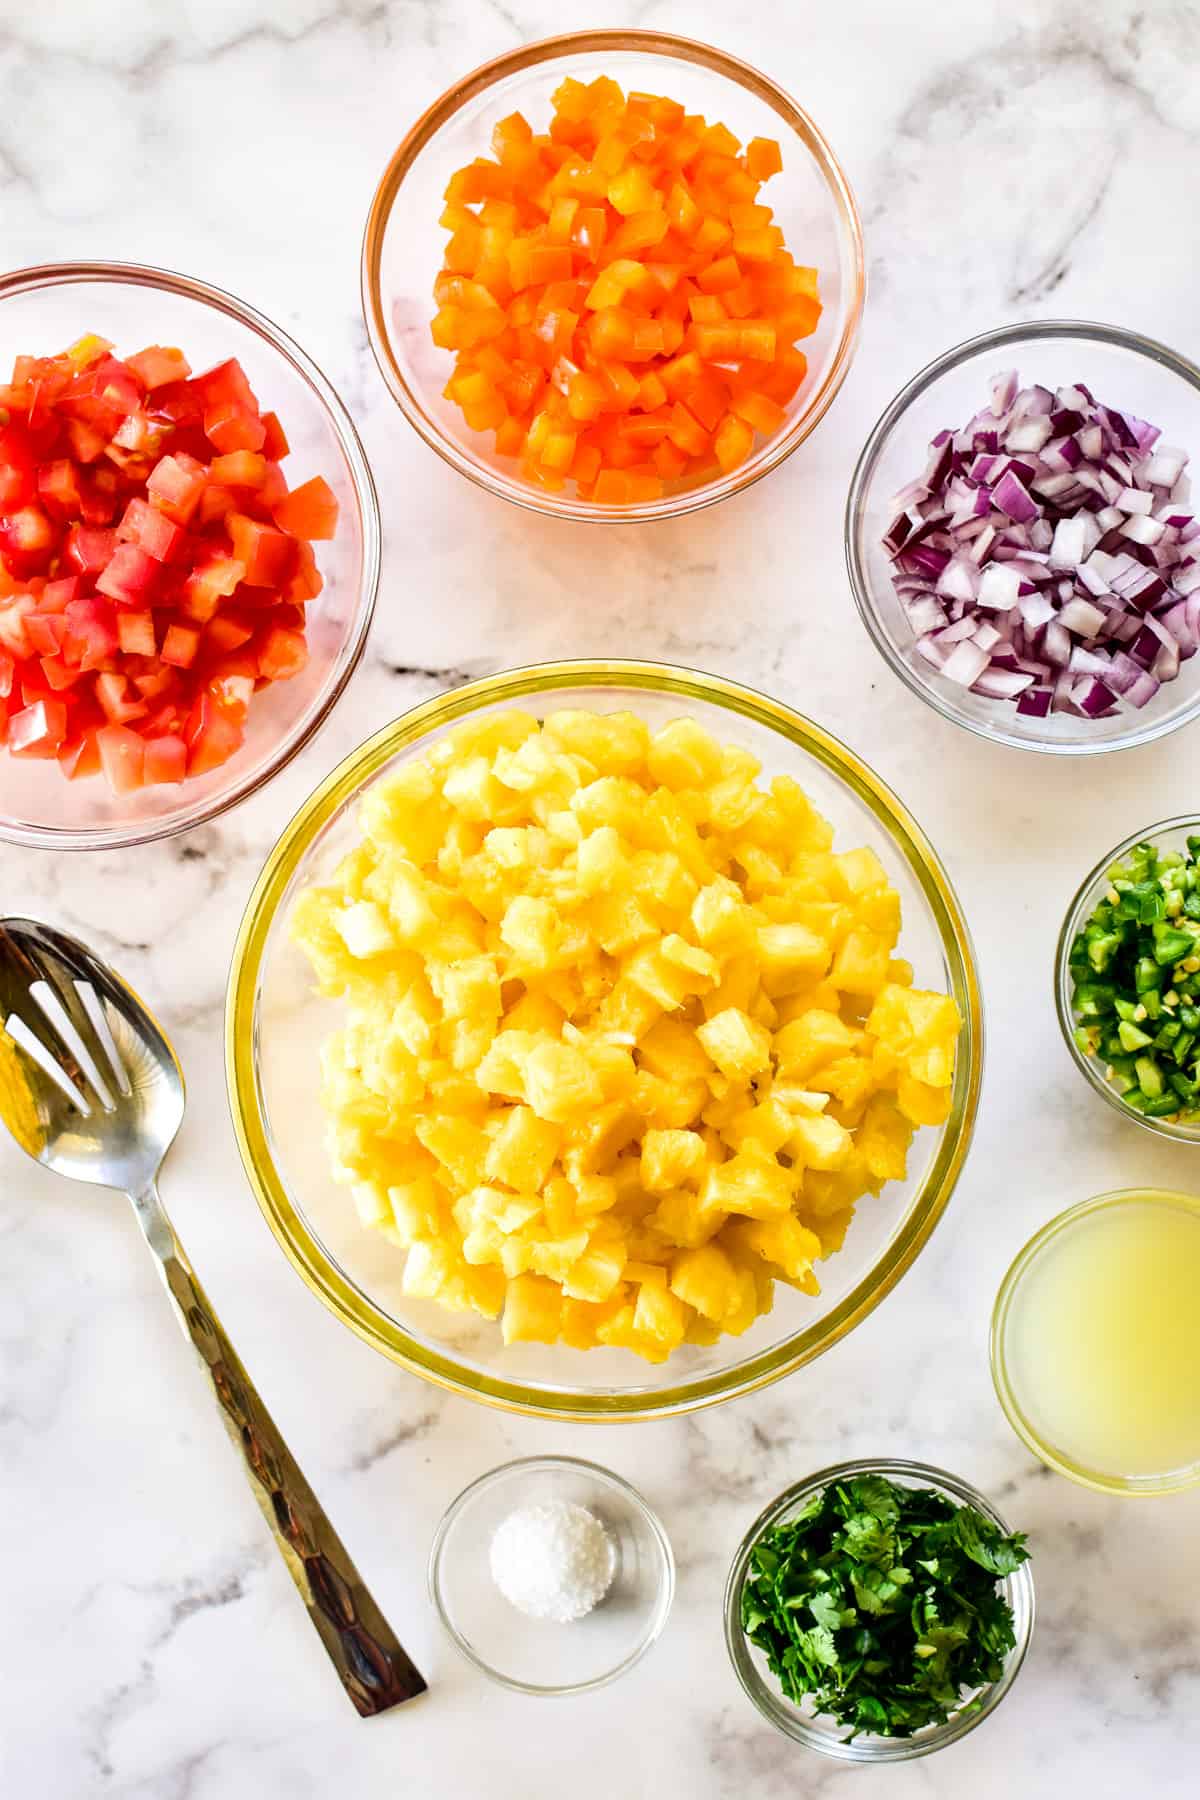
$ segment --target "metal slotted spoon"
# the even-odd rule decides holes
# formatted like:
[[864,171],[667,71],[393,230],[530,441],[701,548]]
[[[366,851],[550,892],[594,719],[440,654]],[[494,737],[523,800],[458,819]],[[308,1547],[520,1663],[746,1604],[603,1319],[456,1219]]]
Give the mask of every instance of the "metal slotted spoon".
[[207,1300],[157,1194],[157,1173],[184,1117],[184,1078],[171,1046],[137,995],[72,936],[32,920],[0,917],[0,1113],[16,1141],[32,1158],[62,1175],[127,1192],[184,1330],[209,1376],[229,1434],[240,1452],[253,1490],[330,1659],[360,1715],[377,1714],[424,1691],[426,1684],[387,1624],[268,1413]]

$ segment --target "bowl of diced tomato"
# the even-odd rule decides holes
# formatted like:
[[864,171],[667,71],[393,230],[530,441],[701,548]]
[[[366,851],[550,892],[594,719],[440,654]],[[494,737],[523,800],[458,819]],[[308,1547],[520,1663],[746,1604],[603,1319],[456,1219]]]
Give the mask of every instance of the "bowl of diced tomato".
[[689,40],[644,31],[594,31],[553,38],[506,54],[459,81],[418,120],[393,155],[376,192],[365,234],[361,285],[368,332],[385,382],[410,423],[449,464],[495,495],[548,514],[576,519],[645,520],[675,516],[717,502],[776,468],[824,417],[847,373],[856,343],[865,290],[862,233],[853,196],[831,148],[814,122],[777,83],[726,53]]
[[331,385],[296,344],[242,301],[187,277],[134,265],[95,263],[22,269],[0,283],[0,838],[52,848],[101,848],[159,838],[207,820],[261,786],[310,739],[347,683],[363,648],[379,579],[380,531],[374,487],[355,429]]

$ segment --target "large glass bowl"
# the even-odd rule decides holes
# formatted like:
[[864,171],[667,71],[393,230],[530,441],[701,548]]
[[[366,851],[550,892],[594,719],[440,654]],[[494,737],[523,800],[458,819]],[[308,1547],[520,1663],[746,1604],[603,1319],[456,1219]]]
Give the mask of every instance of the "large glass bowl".
[[[550,1416],[620,1419],[669,1415],[750,1391],[818,1357],[869,1313],[913,1262],[949,1201],[972,1135],[981,1077],[982,1023],[973,951],[959,904],[933,849],[901,803],[849,749],[789,708],[721,678],[650,663],[554,663],[488,678],[421,705],[367,741],[324,782],[286,828],[256,884],[236,943],[227,1004],[227,1070],[235,1129],[250,1179],[274,1233],[306,1283],[332,1311],[376,1349],[443,1386],[497,1405]],[[498,1324],[458,1315],[402,1293],[403,1253],[359,1223],[351,1196],[329,1176],[319,1092],[318,1043],[340,1020],[337,1004],[313,996],[310,964],[289,939],[289,916],[298,890],[325,878],[358,837],[357,810],[363,792],[469,715],[522,707],[541,715],[563,706],[608,711],[631,707],[654,728],[684,714],[762,759],[765,775],[791,774],[835,826],[841,847],[871,846],[900,894],[904,919],[900,951],[914,966],[916,983],[951,991],[963,1016],[950,1113],[945,1125],[916,1134],[907,1179],[861,1202],[842,1251],[821,1266],[822,1294],[814,1299],[780,1284],[774,1309],[739,1337],[724,1336],[712,1348],[686,1347],[655,1368],[625,1351],[531,1344],[504,1346]]]
[[[806,438],[828,410],[850,366],[863,308],[865,279],[861,225],[848,183],[820,129],[776,83],[730,54],[691,40],[649,30],[581,31],[520,47],[484,65],[455,84],[416,121],[391,158],[374,198],[366,227],[362,265],[362,296],[368,332],[383,378],[411,425],[450,465],[494,494],[552,516],[594,520],[645,520],[679,515],[726,498],[769,472]],[[743,142],[760,135],[781,140],[784,170],[770,179],[766,193],[793,256],[820,271],[823,312],[816,334],[800,343],[810,362],[807,377],[789,405],[785,424],[733,472],[667,493],[661,500],[620,506],[599,505],[536,487],[521,477],[516,461],[495,456],[489,436],[472,432],[443,390],[453,367],[452,355],[432,343],[433,287],[448,236],[438,222],[449,176],[476,157],[490,153],[492,128],[505,116],[520,109],[538,131],[550,121],[551,95],[566,75],[588,82],[603,73],[630,89],[664,94],[730,128]]]
[[1161,426],[1164,440],[1200,458],[1200,368],[1156,341],[1111,325],[1066,320],[1019,323],[983,334],[953,348],[917,373],[889,405],[869,435],[850,483],[845,520],[845,551],[851,586],[864,624],[881,655],[903,682],[944,717],[989,740],[1025,749],[1068,755],[1094,754],[1148,742],[1176,729],[1200,713],[1200,657],[1183,663],[1178,678],[1165,684],[1146,707],[1095,720],[1057,711],[1040,720],[1020,714],[1012,703],[977,695],[944,677],[921,656],[892,583],[892,564],[880,542],[894,517],[892,498],[925,468],[932,438],[944,427],[959,428],[987,403],[990,377],[1001,370],[1017,369],[1023,385],[1039,382],[1051,387],[1084,382],[1098,398]]
[[1117,864],[1123,863],[1138,844],[1148,843],[1161,851],[1183,849],[1188,835],[1200,834],[1200,819],[1186,815],[1155,824],[1118,844],[1087,874],[1071,902],[1056,947],[1054,981],[1056,1011],[1065,1042],[1075,1064],[1093,1090],[1125,1118],[1169,1141],[1200,1145],[1200,1116],[1187,1121],[1148,1117],[1127,1105],[1116,1087],[1108,1080],[1103,1059],[1087,1054],[1074,1037],[1077,1021],[1073,1005],[1074,980],[1070,966],[1071,946],[1109,889],[1109,871]]
[[741,1602],[752,1549],[766,1532],[794,1517],[815,1494],[836,1483],[864,1476],[880,1476],[902,1487],[935,1489],[957,1506],[970,1505],[1006,1535],[1011,1529],[985,1496],[960,1478],[927,1464],[899,1459],[863,1459],[828,1467],[785,1490],[755,1521],[740,1544],[728,1578],[725,1595],[725,1631],[727,1648],[741,1686],[762,1715],[777,1729],[804,1747],[841,1761],[875,1764],[916,1760],[956,1742],[982,1722],[1008,1693],[1021,1667],[1032,1637],[1035,1612],[1033,1577],[1028,1561],[997,1583],[1013,1612],[1015,1644],[996,1683],[963,1698],[963,1703],[944,1725],[927,1727],[907,1739],[863,1733],[850,1739],[843,1725],[809,1707],[799,1707],[784,1696],[769,1669],[764,1653],[748,1639],[742,1627]]
[[307,608],[309,660],[303,672],[258,694],[250,709],[245,743],[229,761],[211,772],[178,785],[157,785],[115,797],[102,776],[66,781],[55,762],[13,758],[0,749],[0,839],[53,849],[103,849],[162,838],[212,818],[259,788],[290,760],[317,731],[349,680],[365,644],[379,579],[380,531],[376,494],[357,433],[337,394],[305,353],[282,331],[244,302],[190,277],[140,265],[96,262],[46,265],[0,276],[0,369],[6,370],[16,355],[60,352],[88,330],[105,336],[125,355],[154,342],[180,346],[196,372],[229,357],[239,358],[262,405],[278,414],[291,444],[285,470],[291,487],[321,474],[333,489],[340,506],[336,537],[315,547],[325,588]]

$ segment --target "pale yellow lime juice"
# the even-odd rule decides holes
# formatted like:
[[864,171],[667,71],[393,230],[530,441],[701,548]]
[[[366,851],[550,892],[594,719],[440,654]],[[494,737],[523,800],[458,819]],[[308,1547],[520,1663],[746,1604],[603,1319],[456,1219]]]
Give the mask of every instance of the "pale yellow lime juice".
[[1013,1424],[1038,1453],[1063,1472],[1100,1486],[1164,1488],[1200,1479],[1200,1200],[1149,1189],[1102,1197],[1054,1220],[1014,1263],[998,1301],[993,1352],[997,1389]]

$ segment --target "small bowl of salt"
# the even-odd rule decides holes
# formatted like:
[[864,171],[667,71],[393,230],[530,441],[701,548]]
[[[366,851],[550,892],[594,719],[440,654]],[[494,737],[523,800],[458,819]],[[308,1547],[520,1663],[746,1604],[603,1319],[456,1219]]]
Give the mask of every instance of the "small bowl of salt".
[[570,1695],[606,1684],[633,1667],[657,1639],[668,1617],[674,1590],[674,1558],[662,1525],[640,1494],[621,1478],[588,1461],[563,1457],[531,1457],[510,1462],[480,1477],[456,1498],[439,1524],[430,1555],[429,1588],[439,1616],[459,1651],[488,1677],[514,1690],[535,1695]]

